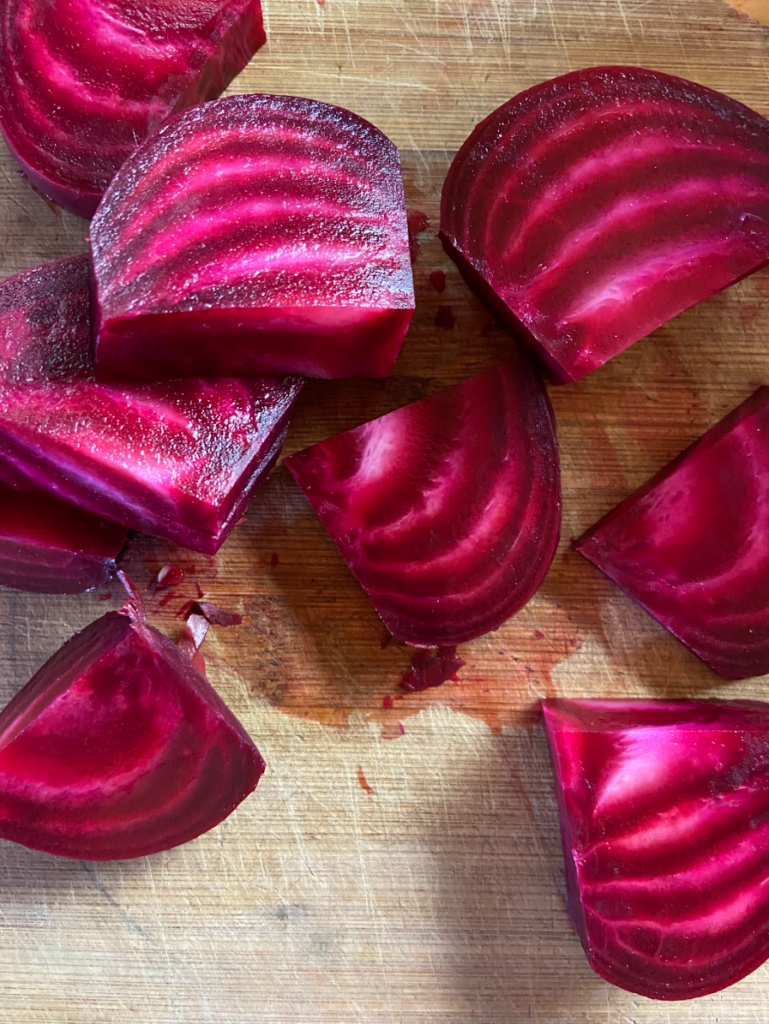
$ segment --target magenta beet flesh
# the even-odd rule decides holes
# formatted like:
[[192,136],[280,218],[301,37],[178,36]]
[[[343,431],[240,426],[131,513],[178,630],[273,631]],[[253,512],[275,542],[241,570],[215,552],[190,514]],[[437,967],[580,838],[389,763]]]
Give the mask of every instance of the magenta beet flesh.
[[517,355],[509,362],[287,458],[285,462],[393,637],[418,647],[444,647],[461,643],[498,628],[530,599],[542,582],[556,551],[560,525],[560,474],[552,410],[543,386],[525,356]]
[[150,385],[108,386],[93,381],[88,312],[88,262],[85,256],[44,265],[0,284],[0,480],[16,488],[51,493],[99,516],[206,553],[215,552],[243,512],[250,495],[276,462],[287,429],[288,417],[302,383],[296,379],[190,380]]
[[769,388],[762,387],[656,476],[590,529],[574,547],[714,670],[726,679],[740,679],[769,673]]
[[555,700],[542,702],[555,773],[571,915],[592,968],[607,981],[650,998],[672,1000],[695,998],[723,989],[751,973],[769,957],[769,704],[749,701]]
[[346,110],[315,101],[281,96],[236,96],[199,106],[178,115],[144,143],[116,176],[92,224],[91,237],[95,285],[96,362],[100,376],[121,379],[297,373],[310,377],[388,376],[415,309],[399,152],[377,128]]
[[730,98],[682,79],[638,68],[611,67],[578,71],[534,87],[509,101],[478,125],[455,158],[442,192],[441,235],[444,245],[470,283],[542,357],[557,380],[566,382],[580,379],[676,315],[769,263],[769,121]]
[[142,139],[155,130],[169,113],[218,95],[265,41],[259,0],[5,0],[0,12],[0,125],[9,147],[30,183],[48,198],[79,216],[92,217],[109,181]]
[[197,837],[222,821],[253,791],[265,767],[259,752],[240,724],[188,658],[162,634],[131,614],[110,612],[71,639],[41,669],[0,714],[0,836],[32,848],[71,858],[101,860],[133,858],[168,849]]

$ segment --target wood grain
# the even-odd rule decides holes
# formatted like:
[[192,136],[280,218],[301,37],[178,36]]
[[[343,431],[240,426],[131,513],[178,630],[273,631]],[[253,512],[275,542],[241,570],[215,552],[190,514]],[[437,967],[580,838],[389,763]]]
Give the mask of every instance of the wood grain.
[[[762,274],[682,316],[583,382],[553,391],[563,455],[565,505],[564,544],[543,590],[521,615],[496,634],[465,646],[461,683],[381,709],[409,660],[403,648],[381,646],[385,632],[285,470],[279,469],[216,560],[177,553],[161,542],[141,540],[130,553],[129,568],[143,587],[163,562],[179,560],[188,574],[164,608],[151,599],[152,620],[175,633],[177,608],[201,586],[208,598],[245,614],[242,628],[214,630],[206,649],[211,678],[257,740],[270,765],[257,793],[224,826],[182,849],[141,861],[88,867],[0,844],[0,1023],[5,1024],[242,1024],[468,1024],[766,1024],[769,987],[767,967],[725,993],[689,1004],[658,1005],[609,987],[589,972],[566,915],[555,810],[541,730],[532,724],[534,701],[544,693],[767,696],[766,679],[724,686],[582,560],[566,551],[569,540],[768,377],[769,276]],[[308,95],[348,106],[380,125],[402,148],[409,206],[437,219],[440,186],[453,153],[477,121],[513,94],[546,77],[596,63],[635,63],[691,77],[769,113],[768,31],[718,0],[324,0],[267,0],[269,44],[232,88]],[[419,310],[394,376],[386,382],[310,383],[303,397],[287,448],[294,450],[465,377],[502,357],[508,337],[466,289],[429,231],[415,269]],[[7,591],[0,593],[0,700],[9,697],[65,638],[119,600],[39,598]],[[4,150],[0,155],[1,274],[84,249],[87,225],[51,209],[25,187]],[[448,286],[441,296],[428,281],[433,270],[445,271]],[[441,305],[456,317],[453,330],[434,325]]]

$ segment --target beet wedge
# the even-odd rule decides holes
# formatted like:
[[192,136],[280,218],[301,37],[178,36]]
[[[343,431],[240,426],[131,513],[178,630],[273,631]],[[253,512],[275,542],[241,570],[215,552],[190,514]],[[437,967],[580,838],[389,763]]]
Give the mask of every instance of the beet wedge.
[[545,722],[556,778],[570,912],[592,968],[607,981],[650,998],[666,1000],[690,999],[718,991],[746,977],[769,957],[769,704],[751,701],[557,700],[543,701]]
[[440,237],[467,280],[540,355],[557,381],[568,382],[583,377],[678,314],[769,263],[769,121],[730,98],[685,80],[640,68],[604,67],[575,72],[542,84],[510,100],[478,125],[455,158],[443,188]]
[[244,728],[185,654],[131,610],[108,613],[75,636],[50,659],[0,714],[0,837],[59,856],[88,860],[126,859],[157,853],[193,839],[220,823],[253,791],[266,765]]
[[29,182],[49,199],[77,215],[91,218],[111,178],[140,142],[173,112],[218,95],[265,41],[260,0],[5,0],[0,13],[0,126],[11,151]]
[[46,496],[22,494],[0,484],[0,585],[41,593],[77,593],[95,589],[110,579],[116,568],[115,561],[127,539],[127,531],[124,527],[96,518],[66,503]]
[[95,283],[96,363],[101,375],[124,379],[297,373],[309,377],[388,376],[415,310],[406,213],[398,150],[377,128],[347,110],[297,97],[250,95],[232,97],[193,108],[172,119],[140,148],[115,177],[92,224],[91,238]]
[[289,414],[301,387],[299,379],[189,380],[150,385],[108,386],[94,382],[88,310],[89,277],[87,256],[48,263],[0,284],[0,480],[16,488],[53,494],[91,513],[202,552],[214,553],[242,514],[251,495],[275,463],[286,434]]
[[544,388],[525,356],[517,355],[508,363],[293,455],[284,461],[393,636],[416,647],[448,647],[496,629],[526,604],[542,583],[557,548],[561,516],[559,462],[552,410]]
[[727,679],[740,679],[769,673],[769,388],[762,387],[660,472],[584,534],[573,546],[717,673]]

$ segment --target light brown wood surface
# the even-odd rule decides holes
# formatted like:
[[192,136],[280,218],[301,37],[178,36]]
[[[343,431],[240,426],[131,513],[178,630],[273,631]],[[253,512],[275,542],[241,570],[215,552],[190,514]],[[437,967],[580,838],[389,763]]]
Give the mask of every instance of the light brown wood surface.
[[[562,549],[539,596],[500,632],[465,646],[461,682],[381,708],[409,662],[406,649],[383,645],[384,629],[286,472],[279,468],[214,562],[144,538],[133,546],[128,567],[141,586],[168,560],[186,567],[187,578],[164,608],[150,597],[152,620],[178,635],[177,608],[201,586],[209,598],[246,616],[240,629],[215,629],[205,648],[212,680],[258,742],[270,766],[257,792],[223,826],[184,848],[137,862],[89,866],[0,843],[0,1023],[5,1024],[242,1024],[524,1024],[765,1024],[769,1018],[769,966],[723,994],[685,1004],[656,1004],[612,988],[590,973],[566,915],[557,823],[543,738],[532,709],[541,695],[706,695],[768,697],[766,680],[724,685],[568,548],[568,541],[769,377],[769,275],[763,273],[682,316],[581,383],[552,391],[562,449],[565,507]],[[513,94],[546,77],[598,63],[635,63],[683,75],[728,93],[769,115],[769,30],[717,0],[268,0],[269,43],[230,91],[292,92],[345,105],[372,120],[401,146],[409,209],[426,211],[437,231],[439,190],[452,155],[478,120]],[[385,382],[310,383],[302,398],[287,448],[293,451],[494,364],[505,352],[509,339],[467,289],[429,231],[415,269],[418,311],[393,377]],[[121,599],[116,587],[110,601],[0,593],[0,699],[7,700],[65,638]],[[87,224],[49,208],[25,186],[4,150],[0,154],[1,275],[84,249]],[[447,291],[439,297],[427,279],[437,269],[447,272]],[[451,308],[453,330],[434,326],[439,305]]]

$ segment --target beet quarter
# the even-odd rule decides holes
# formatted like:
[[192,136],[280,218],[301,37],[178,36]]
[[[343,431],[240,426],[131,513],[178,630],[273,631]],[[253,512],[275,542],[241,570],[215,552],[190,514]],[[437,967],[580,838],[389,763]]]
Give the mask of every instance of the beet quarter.
[[542,582],[557,549],[561,514],[559,462],[551,407],[541,382],[523,354],[514,360],[287,458],[285,462],[394,638],[418,647],[448,647],[496,629],[530,599]]
[[449,172],[442,196],[441,233],[443,244],[469,282],[539,354],[559,381],[576,381],[686,309],[769,263],[769,121],[734,100],[691,82],[640,68],[608,67],[575,72],[537,86],[510,100],[479,124],[459,152]]
[[350,112],[321,102],[283,96],[245,95],[202,104],[175,117],[139,148],[116,176],[92,224],[91,237],[95,282],[96,360],[99,373],[121,379],[297,373],[313,377],[388,376],[415,310],[406,214],[398,150],[377,128]]

